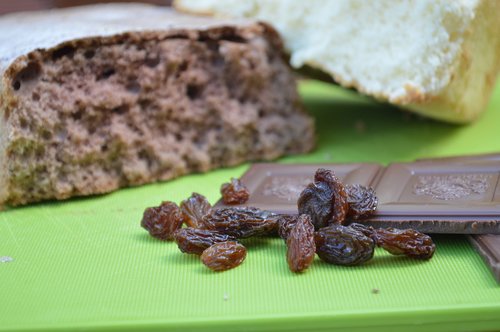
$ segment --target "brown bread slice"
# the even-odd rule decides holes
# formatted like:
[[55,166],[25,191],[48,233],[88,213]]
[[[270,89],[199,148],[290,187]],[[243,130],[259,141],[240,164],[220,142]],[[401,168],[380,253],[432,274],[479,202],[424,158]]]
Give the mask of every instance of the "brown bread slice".
[[119,188],[170,179],[191,172],[204,172],[217,167],[229,166],[252,160],[270,160],[287,154],[307,152],[314,146],[314,128],[312,119],[305,112],[297,94],[295,81],[283,57],[281,40],[275,31],[266,24],[190,17],[173,12],[169,9],[145,5],[119,5],[92,6],[46,12],[8,15],[0,18],[0,204],[17,205],[48,199],[65,199],[70,197],[110,192]]

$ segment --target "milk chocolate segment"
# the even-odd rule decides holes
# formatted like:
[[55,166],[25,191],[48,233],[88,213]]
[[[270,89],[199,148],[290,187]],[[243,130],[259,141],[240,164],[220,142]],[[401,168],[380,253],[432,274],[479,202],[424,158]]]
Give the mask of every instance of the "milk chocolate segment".
[[[361,184],[365,186],[370,186],[381,169],[381,165],[368,163],[364,164],[293,164],[258,163],[252,165],[248,171],[241,177],[241,182],[246,185],[250,192],[250,198],[244,205],[251,206],[278,213],[289,214],[297,214],[297,199],[304,188],[313,181],[314,174],[318,168],[332,169],[344,184]],[[220,202],[215,205],[221,207],[226,206]]]
[[[300,193],[312,180],[315,172],[318,168],[332,169],[344,184],[358,184],[374,187],[379,200],[378,210],[371,216],[361,222],[376,227],[412,228],[425,233],[484,234],[491,233],[500,235],[500,161],[487,155],[471,158],[458,162],[447,160],[437,160],[408,163],[394,163],[385,168],[377,164],[287,164],[263,163],[253,165],[241,179],[250,191],[250,200],[244,205],[252,206],[278,213],[297,214],[297,200]],[[220,202],[215,206],[225,206]]]
[[488,266],[493,274],[498,283],[500,283],[500,235],[484,234],[486,235],[479,235],[469,236],[469,240]]
[[451,164],[443,161],[442,163],[425,163],[391,164],[386,170],[375,188],[379,201],[378,215],[414,215],[431,216],[442,215],[446,216],[483,215],[499,216],[500,212],[500,187],[497,187],[500,171],[500,162],[479,162],[472,164]]
[[454,233],[471,234],[500,233],[500,189],[498,185],[500,172],[500,161],[483,159],[475,161],[451,162],[447,160],[438,160],[410,163],[398,163],[388,166],[375,187],[379,200],[379,207],[377,212],[364,222],[373,226],[382,227],[413,228],[425,233]]

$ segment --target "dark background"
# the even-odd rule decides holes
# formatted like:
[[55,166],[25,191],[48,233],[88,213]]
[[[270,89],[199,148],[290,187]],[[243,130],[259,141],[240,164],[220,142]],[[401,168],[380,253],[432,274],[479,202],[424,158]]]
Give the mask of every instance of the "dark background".
[[170,5],[172,1],[170,0],[109,0],[105,1],[101,0],[0,0],[0,15],[12,12],[21,11],[37,10],[53,8],[58,8],[90,4],[112,2],[142,2],[155,4],[160,5]]

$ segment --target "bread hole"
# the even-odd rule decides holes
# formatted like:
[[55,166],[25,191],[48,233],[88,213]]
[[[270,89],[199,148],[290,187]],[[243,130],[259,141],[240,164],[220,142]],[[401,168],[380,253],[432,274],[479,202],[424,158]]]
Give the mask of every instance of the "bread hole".
[[181,133],[177,133],[176,132],[175,137],[177,141],[182,141],[183,139],[183,135]]
[[186,61],[184,61],[179,65],[178,69],[180,73],[181,72],[187,70],[188,64]]
[[150,106],[152,102],[150,101],[152,100],[146,99],[141,99],[138,101],[139,107],[140,105],[141,110],[147,110]]
[[47,130],[43,130],[41,134],[42,138],[45,140],[50,140],[52,138],[52,134],[51,132]]
[[35,155],[38,158],[36,159],[40,159],[44,156],[45,152],[45,147],[42,145],[40,145],[36,148]]
[[115,69],[110,67],[108,68],[106,68],[98,75],[96,80],[98,81],[107,79],[116,73]]
[[109,148],[108,147],[107,143],[106,143],[102,145],[101,148],[101,152],[107,152]]
[[140,84],[135,79],[130,80],[126,87],[128,91],[132,93],[137,94],[140,92],[141,88]]
[[65,56],[69,58],[73,57],[74,53],[75,53],[75,49],[73,46],[67,45],[62,47],[61,47],[52,52],[52,60],[55,61]]
[[37,92],[33,92],[32,95],[32,100],[34,101],[38,101],[40,100],[40,96]]
[[93,50],[86,50],[84,53],[84,57],[87,59],[92,59],[95,55],[95,51]]
[[74,121],[78,121],[81,120],[81,119],[83,115],[83,109],[80,109],[78,110],[74,113],[71,114],[71,116]]
[[141,149],[138,153],[137,155],[140,160],[142,160],[146,161],[148,169],[149,167],[150,169],[153,163],[151,158],[149,154],[145,149]]
[[22,129],[24,129],[28,128],[28,122],[26,118],[22,117],[19,119],[19,123]]
[[239,36],[235,35],[231,35],[229,36],[225,36],[221,39],[223,40],[236,43],[245,43],[247,42],[246,39],[243,38]]
[[186,93],[190,100],[198,99],[201,96],[202,92],[202,87],[197,85],[192,84],[188,84],[186,89]]
[[13,89],[16,91],[18,91],[20,89],[21,85],[20,81],[18,81],[14,80],[12,84]]
[[39,63],[37,62],[31,61],[22,69],[17,73],[13,79],[12,84],[13,89],[16,91],[20,90],[21,86],[22,86],[22,82],[27,82],[35,79],[40,75],[41,71],[41,67]]
[[123,105],[116,107],[112,109],[112,113],[113,113],[117,114],[122,115],[128,112],[129,108],[128,105]]
[[223,67],[225,63],[224,57],[220,54],[218,53],[214,55],[212,62],[214,67],[219,68]]
[[215,40],[211,39],[210,39],[206,41],[207,48],[211,51],[216,52],[218,53],[219,49],[219,42]]
[[151,68],[153,68],[157,66],[160,62],[160,60],[159,56],[155,56],[157,57],[147,58],[146,57],[145,64],[145,65]]

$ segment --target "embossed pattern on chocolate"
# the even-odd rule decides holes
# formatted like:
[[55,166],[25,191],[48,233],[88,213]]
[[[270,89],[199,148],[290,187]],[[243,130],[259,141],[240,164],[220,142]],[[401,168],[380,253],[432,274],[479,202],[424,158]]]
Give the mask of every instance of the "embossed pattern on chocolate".
[[413,193],[417,195],[426,195],[439,200],[449,200],[462,199],[475,194],[482,194],[487,192],[492,176],[488,174],[455,174],[451,175],[422,175],[417,177],[417,182],[415,183]]
[[262,196],[272,196],[289,201],[295,202],[298,198],[303,189],[312,181],[312,176],[299,176],[297,177],[287,176],[285,177],[273,177],[270,182],[266,183],[262,191]]

